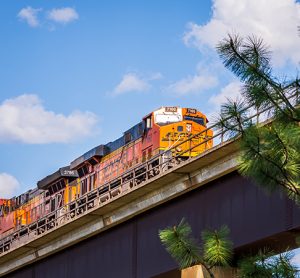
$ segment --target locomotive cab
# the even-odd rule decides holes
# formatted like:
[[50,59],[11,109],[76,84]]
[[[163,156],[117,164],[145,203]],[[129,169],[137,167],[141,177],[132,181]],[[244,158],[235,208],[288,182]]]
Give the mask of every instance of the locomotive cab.
[[[172,148],[172,152],[183,157],[195,156],[209,148],[211,148],[213,143],[211,139],[213,135],[212,130],[207,129],[206,125],[208,121],[206,117],[200,112],[195,109],[190,108],[168,107],[163,107],[153,112],[154,116],[154,123],[159,126],[160,134],[159,139],[160,151],[165,151]],[[172,147],[177,146],[176,149]]]

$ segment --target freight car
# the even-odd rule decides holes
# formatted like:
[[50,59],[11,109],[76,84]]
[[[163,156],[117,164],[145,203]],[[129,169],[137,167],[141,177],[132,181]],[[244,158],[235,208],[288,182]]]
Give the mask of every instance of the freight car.
[[[50,229],[56,225],[54,220],[62,215],[66,215],[70,218],[82,213],[95,205],[94,201],[97,194],[101,194],[101,201],[106,202],[108,189],[112,190],[110,194],[119,194],[119,184],[127,182],[130,187],[144,182],[147,175],[151,177],[158,175],[160,171],[164,171],[171,167],[170,161],[177,163],[198,155],[213,145],[213,131],[207,128],[207,117],[196,109],[175,107],[162,107],[147,115],[137,124],[128,130],[118,139],[113,142],[97,146],[71,162],[68,166],[60,168],[59,170],[39,181],[36,188],[10,200],[0,199],[0,252],[8,250],[13,239],[29,232],[43,233],[45,229]],[[148,162],[147,170],[144,161]],[[15,234],[18,229],[18,235]]]

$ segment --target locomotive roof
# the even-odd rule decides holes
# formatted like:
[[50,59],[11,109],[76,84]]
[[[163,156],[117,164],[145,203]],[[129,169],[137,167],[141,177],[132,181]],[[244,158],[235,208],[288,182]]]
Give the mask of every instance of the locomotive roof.
[[70,165],[70,169],[77,169],[78,167],[79,166],[85,162],[93,159],[93,157],[100,157],[100,158],[120,148],[125,145],[125,134],[130,134],[131,136],[131,140],[135,140],[142,136],[144,124],[143,122],[139,122],[139,123],[135,125],[126,131],[124,133],[121,137],[112,142],[110,142],[105,145],[100,145],[92,149],[85,153],[81,156],[72,161]]
[[124,135],[112,142],[107,143],[105,146],[108,148],[109,152],[110,153],[125,145],[125,134],[131,133],[131,140],[135,140],[142,136],[144,124],[143,122],[139,122],[139,123],[135,125],[123,133],[123,134]]
[[70,163],[70,169],[74,169],[86,161],[96,156],[97,157],[101,157],[107,155],[109,152],[109,150],[106,145],[100,145],[96,147],[83,154],[83,155],[74,160]]
[[79,177],[78,172],[75,170],[71,170],[69,165],[65,167],[59,168],[57,171],[52,174],[47,176],[38,182],[37,185],[39,189],[47,189],[48,186],[52,184],[58,180],[63,177],[68,177],[75,178]]

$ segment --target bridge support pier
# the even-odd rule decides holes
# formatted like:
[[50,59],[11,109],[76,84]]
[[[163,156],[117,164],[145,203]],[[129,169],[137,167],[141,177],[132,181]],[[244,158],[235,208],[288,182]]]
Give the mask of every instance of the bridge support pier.
[[[180,270],[175,270],[164,273],[157,276],[151,278],[210,278],[210,276],[203,266],[199,265],[196,265],[191,267]],[[238,273],[236,268],[224,267],[213,267],[212,270],[213,275],[214,274],[215,278],[236,278],[238,277]]]

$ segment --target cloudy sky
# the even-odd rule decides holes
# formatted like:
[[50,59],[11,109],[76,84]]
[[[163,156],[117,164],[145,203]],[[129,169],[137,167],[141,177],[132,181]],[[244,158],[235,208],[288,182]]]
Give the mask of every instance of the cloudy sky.
[[273,52],[273,65],[278,73],[296,74],[300,59],[299,35],[296,27],[300,24],[300,3],[294,0],[189,0],[149,1],[127,0],[84,1],[68,0],[36,1],[2,0],[0,12],[0,31],[1,35],[0,52],[0,192],[0,197],[11,197],[35,186],[37,181],[61,167],[96,145],[114,140],[152,110],[165,105],[177,105],[197,108],[210,115],[219,109],[220,104],[228,97],[234,98],[239,95],[239,82],[222,65],[215,51],[216,44],[229,33],[235,32],[244,36],[253,35],[262,36]]

